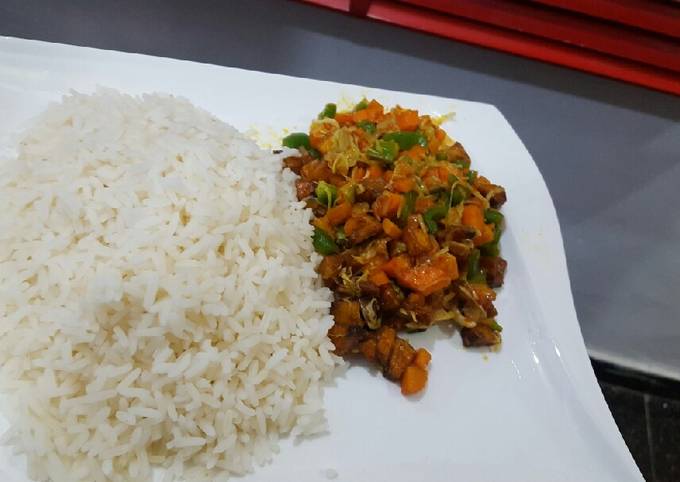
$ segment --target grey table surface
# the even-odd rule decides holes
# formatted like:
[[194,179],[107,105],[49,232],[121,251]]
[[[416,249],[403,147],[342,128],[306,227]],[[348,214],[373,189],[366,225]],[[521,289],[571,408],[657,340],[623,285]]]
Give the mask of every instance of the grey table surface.
[[184,59],[269,72],[479,101],[496,105],[514,127],[536,161],[553,196],[562,229],[575,303],[582,331],[591,356],[657,374],[680,378],[680,213],[680,98],[562,68],[365,20],[306,5],[280,0],[199,1],[163,0],[53,0],[1,0],[0,5],[0,35],[11,36]]

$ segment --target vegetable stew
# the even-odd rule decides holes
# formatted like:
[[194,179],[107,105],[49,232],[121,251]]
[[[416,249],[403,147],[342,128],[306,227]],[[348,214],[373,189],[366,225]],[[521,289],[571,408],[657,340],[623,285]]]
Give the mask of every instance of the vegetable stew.
[[494,346],[500,344],[502,327],[496,322],[495,289],[502,285],[507,262],[500,255],[499,244],[505,219],[499,210],[506,200],[506,191],[471,168],[471,160],[461,144],[452,140],[432,117],[397,106],[388,111],[377,101],[364,99],[351,111],[338,111],[336,104],[327,104],[311,125],[309,133],[293,133],[283,139],[283,146],[299,149],[299,155],[284,158],[284,165],[299,176],[296,182],[297,195],[314,213],[313,245],[323,258],[317,269],[323,281],[335,293],[331,311],[335,322],[329,333],[337,354],[344,357],[361,356],[380,368],[386,378],[400,383],[403,395],[411,395],[425,388],[431,355],[424,348],[416,349],[399,334],[426,330],[437,323],[453,323],[459,326],[464,346]]

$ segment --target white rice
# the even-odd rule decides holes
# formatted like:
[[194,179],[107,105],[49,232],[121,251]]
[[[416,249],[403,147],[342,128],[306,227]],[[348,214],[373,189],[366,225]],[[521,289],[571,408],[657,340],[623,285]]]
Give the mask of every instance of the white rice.
[[150,480],[154,466],[166,467],[166,479],[213,480],[250,471],[253,465],[269,462],[281,434],[311,434],[325,429],[321,391],[337,362],[326,334],[331,324],[329,291],[319,285],[314,269],[318,260],[310,245],[309,213],[295,198],[292,173],[281,170],[281,157],[265,152],[228,125],[183,100],[163,95],[130,96],[103,89],[92,95],[71,94],[47,110],[23,136],[15,158],[0,161],[0,380],[14,442],[26,454],[31,478],[60,481]]

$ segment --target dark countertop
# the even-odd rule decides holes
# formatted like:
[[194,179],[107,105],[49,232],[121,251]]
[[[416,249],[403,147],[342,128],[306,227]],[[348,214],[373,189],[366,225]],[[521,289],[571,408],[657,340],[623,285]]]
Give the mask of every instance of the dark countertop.
[[680,478],[680,398],[676,383],[671,392],[660,394],[654,390],[649,390],[649,385],[645,388],[632,386],[625,379],[621,385],[621,380],[605,380],[607,376],[600,376],[600,386],[606,401],[624,439],[643,476],[647,482],[677,482]]
[[680,241],[680,218],[672,209],[680,194],[680,98],[578,72],[356,18],[299,3],[271,0],[245,1],[204,1],[198,4],[176,0],[119,1],[83,0],[45,2],[38,0],[6,0],[0,4],[0,34],[185,59],[278,73],[495,103],[513,125],[535,159],[552,193],[562,228],[575,302],[586,343],[593,357],[680,379],[680,324],[680,309],[674,299],[680,282],[680,257],[675,254]]

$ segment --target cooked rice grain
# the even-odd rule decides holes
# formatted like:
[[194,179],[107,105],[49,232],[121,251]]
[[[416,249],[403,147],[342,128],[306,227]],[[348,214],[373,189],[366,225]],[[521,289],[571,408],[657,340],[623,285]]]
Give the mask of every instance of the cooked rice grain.
[[281,158],[261,150],[233,128],[183,100],[158,94],[133,97],[102,88],[93,95],[72,93],[43,113],[21,139],[16,157],[0,162],[0,377],[15,443],[27,454],[32,477],[57,481],[149,480],[155,464],[167,468],[167,478],[208,479],[244,473],[269,460],[282,433],[308,434],[323,430],[322,389],[337,362],[328,339],[330,293],[319,285],[314,269],[318,259],[311,249],[309,213],[295,197],[292,172],[281,172]]

